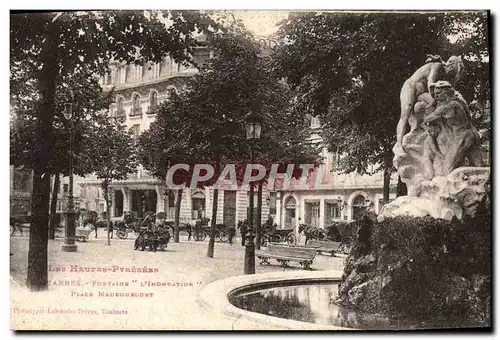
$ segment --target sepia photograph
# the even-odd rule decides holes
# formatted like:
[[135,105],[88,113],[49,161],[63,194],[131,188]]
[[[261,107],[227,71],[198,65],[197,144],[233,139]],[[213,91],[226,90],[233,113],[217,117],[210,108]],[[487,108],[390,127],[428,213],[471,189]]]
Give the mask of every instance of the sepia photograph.
[[491,108],[491,12],[487,10],[204,10],[10,10],[9,17],[10,190],[9,321],[11,331],[329,331],[333,332],[446,330],[492,331],[491,146],[492,131]]

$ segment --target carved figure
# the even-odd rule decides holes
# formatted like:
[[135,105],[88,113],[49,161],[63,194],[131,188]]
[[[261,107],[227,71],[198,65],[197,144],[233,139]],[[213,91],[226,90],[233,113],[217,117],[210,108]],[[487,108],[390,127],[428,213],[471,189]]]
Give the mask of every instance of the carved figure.
[[[405,83],[401,90],[401,115],[397,130],[397,142],[393,149],[394,155],[393,163],[402,181],[407,185],[408,193],[383,206],[378,215],[378,220],[382,221],[386,217],[406,215],[416,217],[429,215],[435,218],[461,218],[465,215],[475,216],[478,208],[488,200],[490,170],[483,163],[480,147],[480,135],[471,122],[471,113],[467,103],[460,93],[454,90],[453,83],[459,79],[463,69],[461,57],[452,56],[445,64],[438,55],[428,55],[427,64],[418,69]],[[405,134],[406,126],[410,124],[410,132]]]
[[[442,165],[441,164],[442,172],[440,175],[446,175],[456,168],[463,165],[466,158],[469,162],[470,166],[480,167],[484,166],[481,156],[479,134],[470,121],[470,113],[467,105],[461,96],[458,96],[449,82],[444,81],[440,81],[432,85],[432,91],[434,94],[436,108],[424,118],[424,124],[428,124],[440,119],[440,125],[442,129],[437,138],[437,143],[440,147],[439,150],[445,150]],[[431,179],[435,174],[427,174],[426,178]],[[435,137],[429,136],[428,139]],[[431,108],[435,105],[432,103]]]
[[400,93],[401,113],[397,128],[397,146],[404,154],[404,148],[402,144],[402,140],[408,124],[408,120],[414,109],[414,105],[419,101],[430,103],[432,102],[430,87],[431,84],[443,79],[447,79],[453,83],[460,78],[463,67],[461,57],[453,56],[444,64],[440,56],[432,55],[427,55],[426,64],[421,67],[409,78],[404,83]]

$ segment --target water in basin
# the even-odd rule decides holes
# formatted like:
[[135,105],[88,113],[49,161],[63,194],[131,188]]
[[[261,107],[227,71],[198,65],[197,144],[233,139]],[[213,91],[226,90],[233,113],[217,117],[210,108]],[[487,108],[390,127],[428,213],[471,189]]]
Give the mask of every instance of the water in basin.
[[337,284],[327,283],[329,284],[307,284],[288,286],[275,287],[234,294],[229,300],[236,307],[249,311],[276,317],[312,323],[360,329],[382,330],[397,329],[411,329],[416,327],[407,324],[403,324],[379,315],[358,313],[336,305],[333,302],[338,292]]

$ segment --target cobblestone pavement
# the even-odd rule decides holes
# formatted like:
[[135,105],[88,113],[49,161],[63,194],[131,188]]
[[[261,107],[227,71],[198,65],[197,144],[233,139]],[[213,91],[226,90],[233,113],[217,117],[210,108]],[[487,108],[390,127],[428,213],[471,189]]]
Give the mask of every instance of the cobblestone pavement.
[[[216,243],[214,258],[206,257],[208,242],[190,242],[183,236],[180,243],[170,243],[166,251],[144,252],[133,250],[133,239],[122,240],[112,239],[110,247],[106,243],[105,232],[100,238],[92,238],[87,242],[78,242],[78,252],[72,253],[62,252],[63,239],[49,240],[49,291],[35,293],[29,292],[23,287],[27,273],[28,237],[11,237],[11,302],[11,327],[17,329],[200,329],[230,329],[230,325],[215,321],[212,317],[202,310],[196,300],[196,295],[204,285],[216,280],[243,274],[244,260],[244,248],[237,240],[232,246],[227,243]],[[318,270],[342,270],[344,258],[317,255],[312,268]],[[303,271],[300,267],[284,269],[278,266],[260,266],[256,260],[256,274],[283,271]],[[145,268],[154,272],[142,272]]]

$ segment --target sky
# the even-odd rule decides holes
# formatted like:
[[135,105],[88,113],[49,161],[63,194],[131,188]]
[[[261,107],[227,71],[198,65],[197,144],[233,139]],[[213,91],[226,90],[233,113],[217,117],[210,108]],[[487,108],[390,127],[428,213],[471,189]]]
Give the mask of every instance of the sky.
[[276,32],[278,28],[276,25],[282,20],[288,18],[289,11],[250,11],[241,10],[237,11],[227,11],[228,13],[232,13],[236,19],[241,19],[248,30],[257,36],[266,37]]

